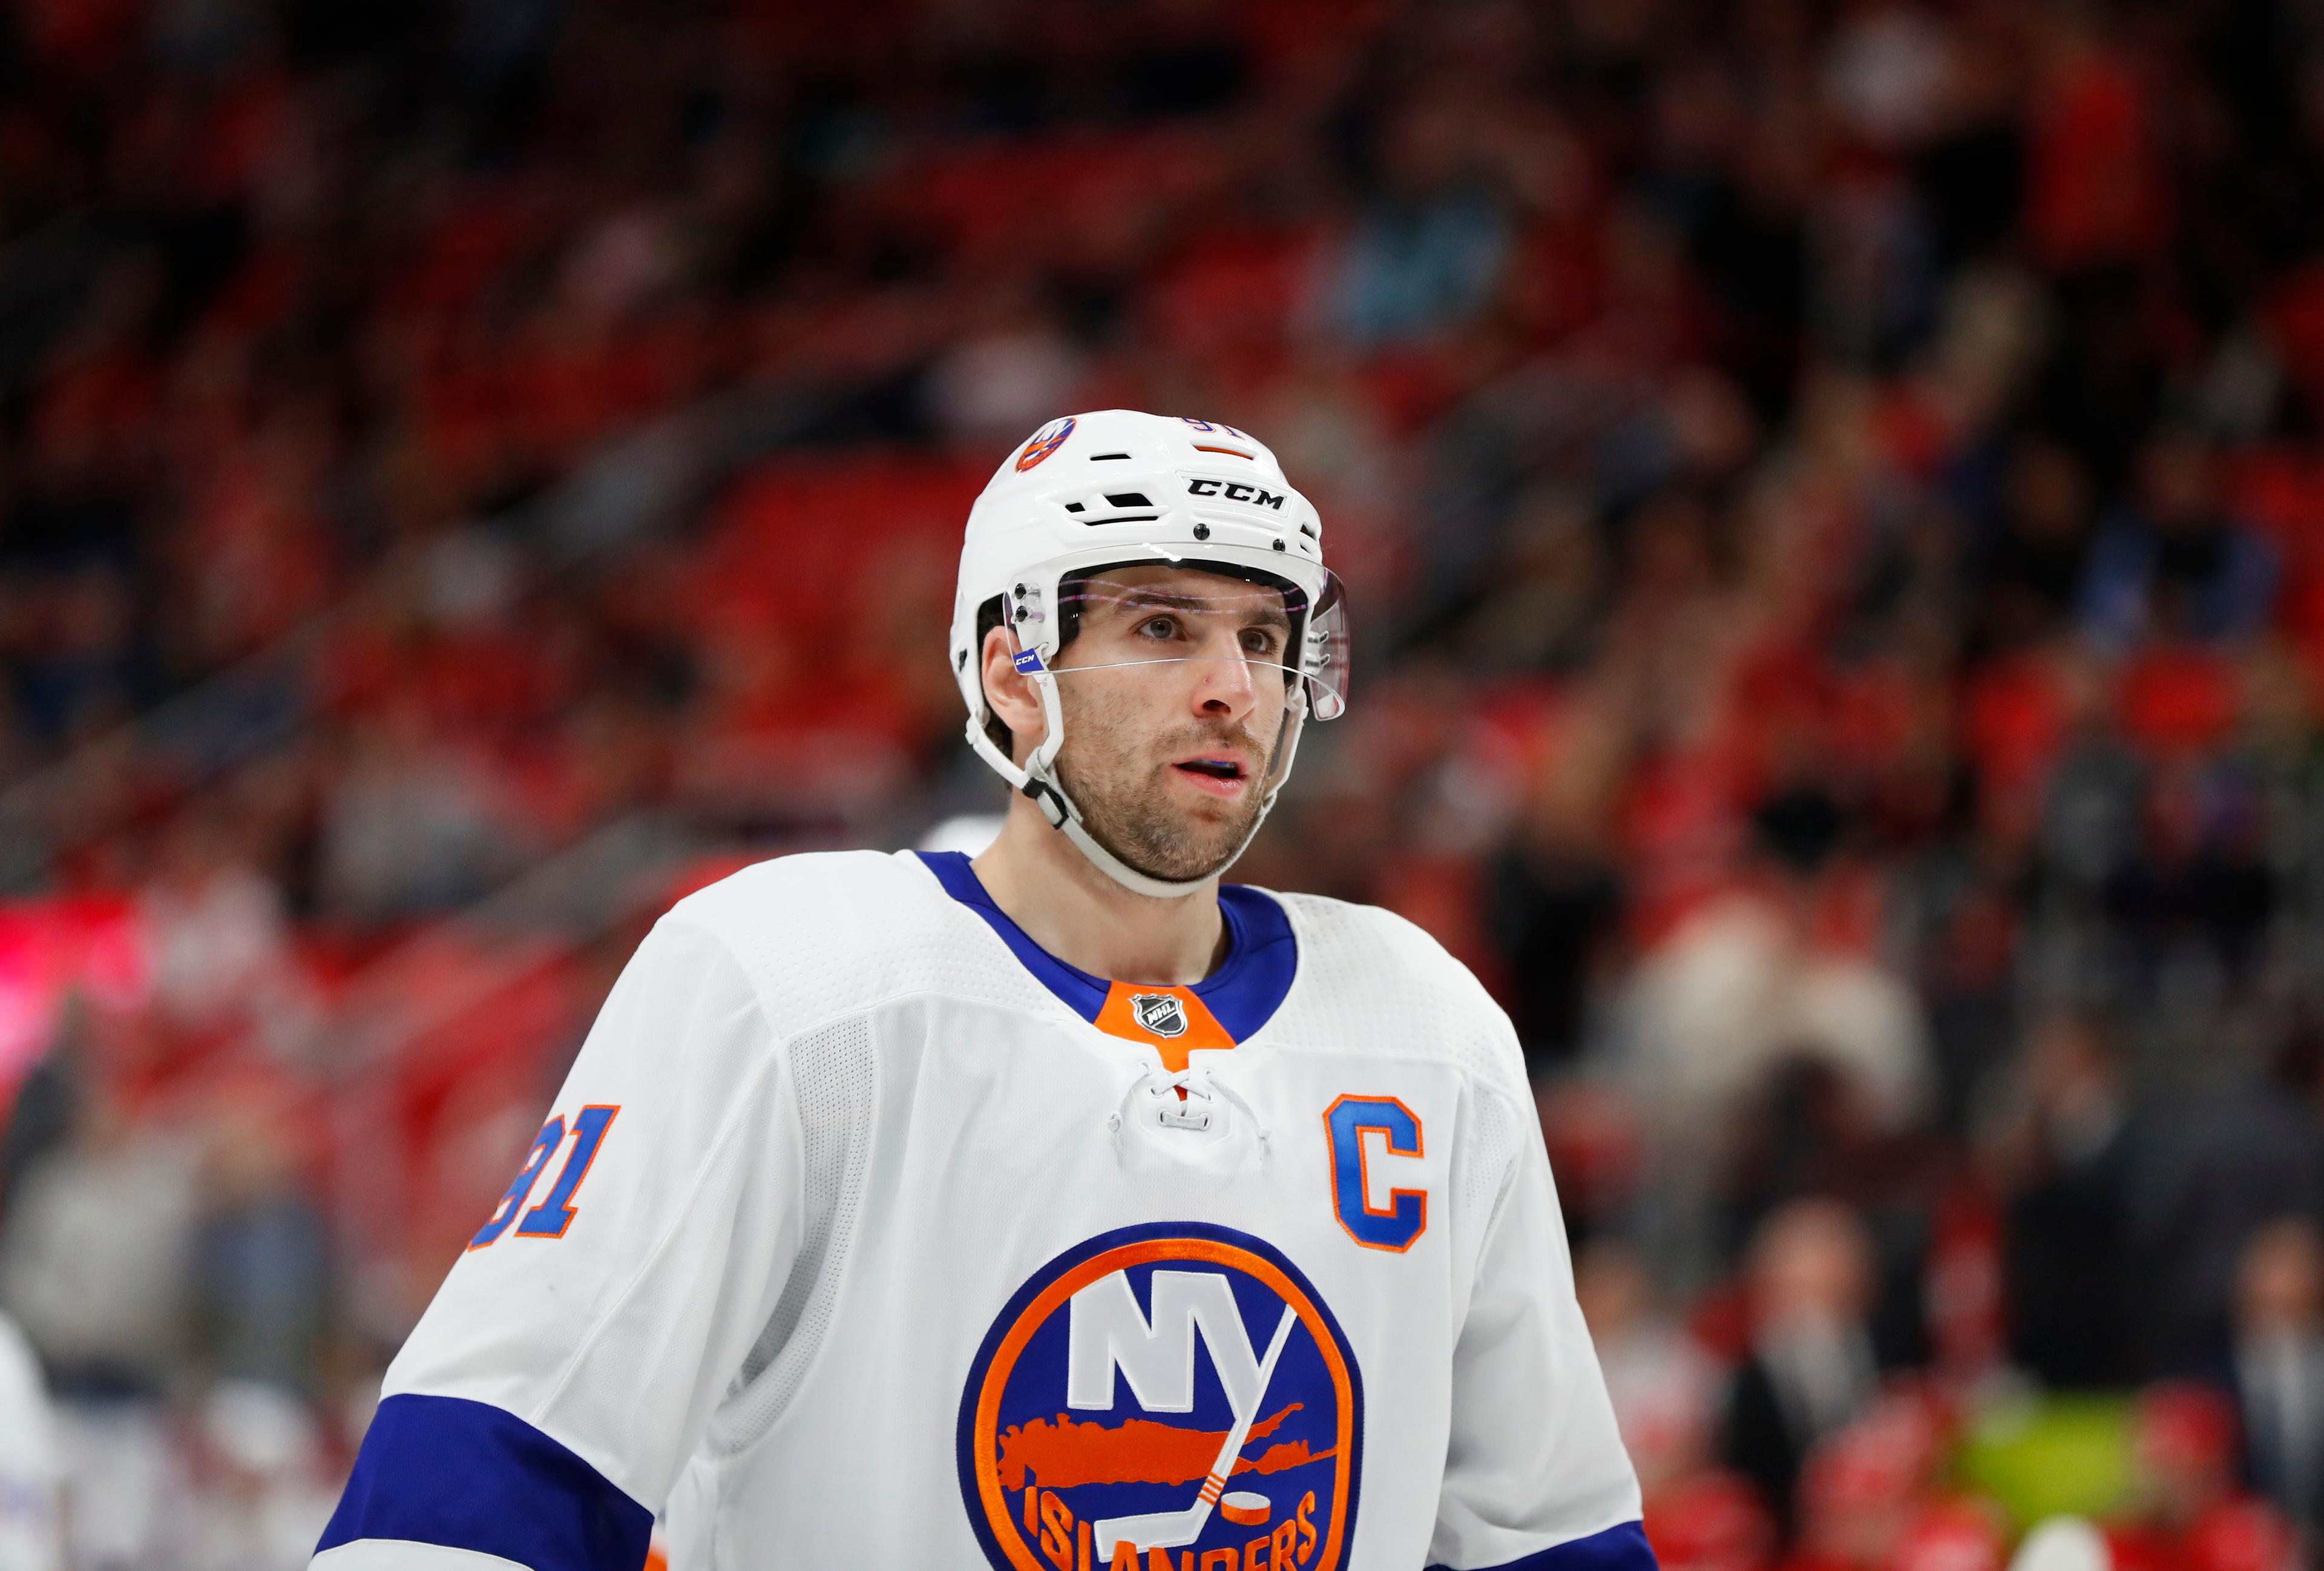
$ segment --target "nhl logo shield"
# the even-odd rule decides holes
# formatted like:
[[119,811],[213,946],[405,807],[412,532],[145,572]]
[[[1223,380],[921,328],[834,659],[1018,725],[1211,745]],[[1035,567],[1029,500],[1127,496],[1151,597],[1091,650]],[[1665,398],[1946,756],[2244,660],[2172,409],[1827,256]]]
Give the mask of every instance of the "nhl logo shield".
[[1174,994],[1134,994],[1130,1001],[1134,1017],[1139,1025],[1155,1035],[1166,1038],[1176,1038],[1187,1030],[1187,1019],[1183,1001]]
[[1355,1526],[1362,1431],[1362,1383],[1348,1341],[1312,1283],[1280,1252],[1259,1238],[1212,1224],[1182,1221],[1115,1230],[1085,1241],[1037,1271],[996,1317],[969,1372],[959,1413],[957,1461],[964,1507],[994,1571],[1218,1571],[1229,1566],[1281,1571],[1339,1571]]

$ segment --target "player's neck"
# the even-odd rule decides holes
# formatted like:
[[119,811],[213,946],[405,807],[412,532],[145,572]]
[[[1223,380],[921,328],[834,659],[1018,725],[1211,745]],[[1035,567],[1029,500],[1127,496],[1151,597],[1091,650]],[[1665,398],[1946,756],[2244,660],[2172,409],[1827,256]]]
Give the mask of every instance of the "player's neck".
[[1039,947],[1066,963],[1099,977],[1134,983],[1186,985],[1203,980],[1221,959],[1226,938],[1214,878],[1186,897],[1162,899],[1134,893],[1104,873],[1041,816],[1038,808],[1020,799],[1015,802],[1000,836],[972,864],[994,902]]

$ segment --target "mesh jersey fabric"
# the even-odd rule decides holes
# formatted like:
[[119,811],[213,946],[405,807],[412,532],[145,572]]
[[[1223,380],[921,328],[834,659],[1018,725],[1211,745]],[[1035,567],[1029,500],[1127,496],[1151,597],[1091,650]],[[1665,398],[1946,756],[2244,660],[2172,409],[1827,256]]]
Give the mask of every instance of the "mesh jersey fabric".
[[869,1022],[857,1018],[840,1021],[786,1047],[797,1095],[803,1150],[802,1241],[773,1315],[753,1345],[711,1428],[711,1443],[722,1452],[740,1451],[767,1431],[795,1393],[831,1319],[860,1210],[878,1086]]

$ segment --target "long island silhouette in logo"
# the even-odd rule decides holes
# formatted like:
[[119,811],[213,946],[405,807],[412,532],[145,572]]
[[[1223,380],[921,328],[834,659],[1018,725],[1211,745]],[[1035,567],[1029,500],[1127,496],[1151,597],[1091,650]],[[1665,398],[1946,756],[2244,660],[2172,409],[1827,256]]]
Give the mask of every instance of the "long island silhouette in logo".
[[[1038,1419],[1004,1430],[1000,1440],[1000,1468],[1004,1487],[1013,1491],[1041,1483],[1062,1489],[1090,1483],[1184,1484],[1206,1477],[1228,1431],[1185,1428],[1145,1419],[1129,1419],[1117,1425],[1076,1420],[1061,1412],[1052,1419]],[[1333,1450],[1312,1451],[1306,1439],[1272,1445],[1255,1455],[1245,1454],[1235,1462],[1233,1473],[1266,1475],[1333,1457]],[[1302,1404],[1295,1400],[1256,1420],[1249,1429],[1248,1443],[1268,1440]]]

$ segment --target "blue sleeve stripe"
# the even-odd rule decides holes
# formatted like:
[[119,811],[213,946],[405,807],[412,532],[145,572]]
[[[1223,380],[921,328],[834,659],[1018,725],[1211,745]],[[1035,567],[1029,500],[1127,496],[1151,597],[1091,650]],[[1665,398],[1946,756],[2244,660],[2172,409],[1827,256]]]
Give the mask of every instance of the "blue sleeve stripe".
[[639,1571],[648,1549],[652,1515],[565,1446],[496,1406],[464,1399],[404,1394],[383,1400],[366,1433],[346,1492],[315,1552],[361,1539],[403,1539],[496,1556],[538,1571]]
[[[1477,1571],[1655,1571],[1657,1562],[1640,1523],[1633,1520],[1575,1540],[1572,1540],[1497,1566],[1473,1568]],[[1451,1571],[1445,1566],[1434,1566],[1429,1571]]]

